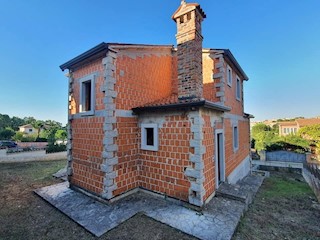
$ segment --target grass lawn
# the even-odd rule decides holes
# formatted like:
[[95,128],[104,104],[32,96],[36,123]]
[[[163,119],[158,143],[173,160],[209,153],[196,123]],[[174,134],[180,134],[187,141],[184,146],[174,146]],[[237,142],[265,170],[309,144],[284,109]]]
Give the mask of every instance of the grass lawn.
[[266,179],[256,196],[254,203],[250,206],[249,210],[242,219],[239,225],[236,233],[233,238],[235,240],[249,240],[295,239],[299,240],[320,239],[320,211],[313,207],[316,203],[316,198],[311,189],[304,181],[301,175],[294,173],[271,172],[271,177]]
[[[33,193],[34,189],[60,182],[52,177],[52,174],[65,166],[66,160],[58,161],[1,164],[0,166],[0,239],[21,239],[25,240],[48,239],[78,239],[98,239],[92,235],[49,204]],[[172,239],[196,239],[190,236],[141,214],[138,214],[133,217],[124,223],[100,237],[99,239],[143,239],[149,240]]]
[[[58,161],[1,164],[0,165],[0,239],[96,239],[96,238],[49,204],[33,193],[34,189],[60,182],[52,177],[53,173],[64,167],[65,161]],[[273,173],[270,178],[266,179],[253,204],[242,220],[233,239],[300,239],[320,239],[320,211],[312,207],[315,197],[300,175],[283,173]],[[195,239],[195,238],[145,216],[141,214],[137,214],[123,224],[103,235],[100,239]]]

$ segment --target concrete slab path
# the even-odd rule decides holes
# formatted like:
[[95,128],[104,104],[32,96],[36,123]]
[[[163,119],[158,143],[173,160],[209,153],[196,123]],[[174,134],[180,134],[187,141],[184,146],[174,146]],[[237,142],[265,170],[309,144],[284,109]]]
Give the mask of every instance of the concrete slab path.
[[[231,238],[243,213],[247,207],[246,203],[228,198],[218,197],[213,198],[201,212],[196,211],[185,207],[175,202],[164,199],[164,198],[143,192],[138,192],[110,204],[105,204],[74,190],[70,189],[68,182],[62,183],[34,190],[38,195],[50,203],[93,234],[99,237],[108,231],[140,212],[156,220],[194,236],[200,239],[221,240],[227,240]],[[256,176],[249,181],[256,186],[257,191],[264,178]]]

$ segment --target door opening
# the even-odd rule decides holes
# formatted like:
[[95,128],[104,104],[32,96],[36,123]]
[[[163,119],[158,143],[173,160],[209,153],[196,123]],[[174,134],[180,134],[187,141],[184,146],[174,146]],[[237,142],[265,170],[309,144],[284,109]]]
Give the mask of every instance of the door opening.
[[216,133],[216,159],[215,163],[216,167],[216,187],[218,187],[221,183],[225,181],[225,170],[224,151],[224,144],[223,133],[224,132],[220,131]]

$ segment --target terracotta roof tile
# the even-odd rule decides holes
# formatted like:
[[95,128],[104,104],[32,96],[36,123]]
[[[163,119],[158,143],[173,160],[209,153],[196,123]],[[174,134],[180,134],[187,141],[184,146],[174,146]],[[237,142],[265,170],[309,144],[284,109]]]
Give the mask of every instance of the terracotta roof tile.
[[294,121],[290,122],[288,121],[286,122],[279,122],[279,126],[295,126],[298,124]]
[[307,126],[309,125],[320,124],[320,118],[312,118],[310,119],[296,119],[297,124],[298,122],[299,127]]
[[144,104],[144,105],[138,107],[150,107],[166,105],[175,104],[187,103],[196,102],[203,100],[204,99],[198,99],[198,98],[189,100],[191,99],[180,100],[179,101],[178,96],[177,94],[173,94],[169,96],[152,102]]

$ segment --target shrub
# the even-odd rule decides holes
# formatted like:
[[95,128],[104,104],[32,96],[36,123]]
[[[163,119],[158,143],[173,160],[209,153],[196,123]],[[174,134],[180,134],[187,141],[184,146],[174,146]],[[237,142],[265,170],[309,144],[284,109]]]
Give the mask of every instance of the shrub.
[[37,139],[36,137],[36,142],[47,142],[47,139],[45,138],[38,137]]
[[66,151],[66,145],[62,144],[49,144],[46,149],[46,153],[52,153]]
[[308,149],[305,148],[301,146],[293,144],[283,141],[278,141],[266,146],[266,151],[280,151],[278,150],[293,151],[299,153],[303,153],[308,152]]

